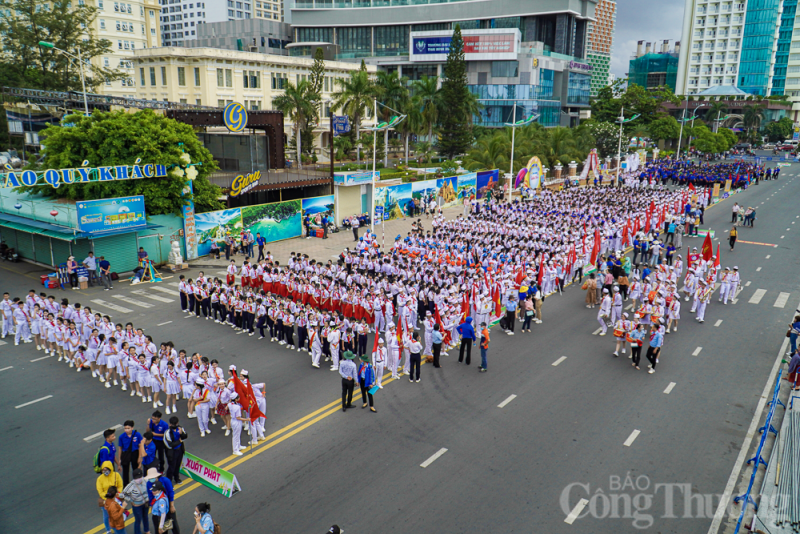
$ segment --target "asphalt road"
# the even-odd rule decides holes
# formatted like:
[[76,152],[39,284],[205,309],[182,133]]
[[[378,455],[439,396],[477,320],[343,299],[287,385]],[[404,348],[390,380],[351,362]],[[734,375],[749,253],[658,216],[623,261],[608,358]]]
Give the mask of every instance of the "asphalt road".
[[[230,457],[231,443],[216,426],[210,436],[200,439],[195,420],[187,420],[184,401],[179,414],[189,431],[188,451],[233,470],[244,490],[228,500],[192,482],[178,487],[177,509],[184,532],[192,528],[191,512],[196,502],[210,502],[214,518],[226,532],[322,533],[335,522],[352,532],[581,532],[630,532],[641,526],[658,533],[706,532],[718,501],[701,496],[720,494],[726,485],[800,293],[796,279],[800,222],[793,201],[800,192],[796,164],[777,181],[765,182],[707,210],[705,221],[720,237],[723,266],[739,265],[743,286],[736,303],[723,306],[714,299],[701,326],[684,305],[679,332],[668,335],[656,374],[633,370],[627,358],[613,358],[614,337],[596,337],[596,311],[583,307],[584,293],[574,286],[544,302],[544,323],[512,337],[494,329],[487,373],[459,364],[454,350],[439,370],[424,364],[420,384],[389,380],[376,396],[377,415],[358,409],[341,413],[339,374],[311,368],[308,355],[233,332],[230,328],[179,314],[175,277],[160,286],[175,291],[175,297],[146,285],[131,287],[119,282],[114,290],[66,291],[68,298],[111,314],[115,322],[133,322],[159,341],[172,340],[176,346],[249,369],[254,382],[267,382],[268,441],[243,458]],[[103,438],[84,439],[131,417],[142,427],[152,407],[49,358],[31,346],[0,345],[0,383],[4,391],[0,407],[5,414],[0,439],[6,482],[0,490],[0,532],[102,532],[91,461]],[[38,281],[36,266],[0,264],[0,288],[21,296]],[[755,229],[741,228],[735,253],[726,248],[732,200],[759,208]],[[582,497],[589,501],[572,524],[565,522]],[[688,247],[701,246],[700,239],[684,239],[684,257]],[[694,495],[694,507],[687,511],[685,489]],[[420,465],[443,449],[447,450],[424,468]],[[624,484],[628,474],[640,489]]]

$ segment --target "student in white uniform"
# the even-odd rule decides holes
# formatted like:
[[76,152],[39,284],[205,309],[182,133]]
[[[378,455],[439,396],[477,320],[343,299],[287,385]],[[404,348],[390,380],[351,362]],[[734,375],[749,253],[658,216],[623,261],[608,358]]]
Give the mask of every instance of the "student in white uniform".
[[241,434],[243,422],[250,422],[249,418],[243,417],[242,408],[238,401],[239,397],[238,393],[234,392],[230,394],[231,401],[228,407],[231,417],[231,431],[233,455],[241,456],[244,454],[240,451],[241,447]]
[[330,347],[332,362],[331,371],[338,371],[339,365],[339,354],[340,336],[340,332],[338,328],[336,328],[336,323],[332,321],[330,323],[331,328],[327,338]]
[[209,423],[210,397],[210,393],[205,387],[205,382],[201,379],[197,379],[195,383],[195,388],[192,397],[195,407],[195,413],[194,415],[197,419],[201,437],[205,437],[206,433],[210,434]]
[[165,386],[163,378],[162,378],[159,364],[160,360],[158,355],[152,357],[150,368],[150,381],[153,394],[153,407],[156,408],[160,406],[165,406],[162,402],[158,400],[160,392],[165,390]]
[[138,384],[138,387],[141,392],[142,400],[143,403],[152,402],[150,371],[150,367],[147,362],[146,358],[144,354],[140,354],[138,357],[138,364],[136,368],[136,380]]
[[171,360],[167,362],[167,369],[164,376],[166,399],[166,414],[177,413],[176,400],[178,395],[181,391],[181,385],[178,371],[176,371],[174,362]]
[[[379,337],[377,350],[372,355],[372,359],[373,367],[375,368],[376,382],[379,388],[383,389],[382,383],[382,379],[388,355],[388,352],[386,348],[384,339],[380,338]],[[376,337],[378,334],[376,331]]]
[[311,352],[312,362],[312,367],[319,368],[319,363],[322,352],[322,339],[320,331],[320,327],[316,325],[312,325],[310,329],[310,335],[309,344]]
[[15,297],[15,303],[12,307],[14,308],[12,316],[15,327],[15,345],[18,345],[21,338],[25,344],[32,342],[30,330],[30,319],[27,312],[24,309],[23,303],[19,299]]

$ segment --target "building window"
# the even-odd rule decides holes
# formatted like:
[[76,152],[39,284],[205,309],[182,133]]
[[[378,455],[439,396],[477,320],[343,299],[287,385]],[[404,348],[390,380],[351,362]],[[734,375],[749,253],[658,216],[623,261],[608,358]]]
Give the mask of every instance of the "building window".
[[168,85],[167,84],[167,72],[166,67],[161,66],[163,67],[160,68],[161,72],[161,84],[164,86]]
[[100,20],[100,28],[101,30],[105,30],[106,29],[105,20],[101,19]]
[[185,67],[178,67],[178,82],[179,86],[184,86],[186,85],[185,74]]
[[144,68],[140,68],[140,75],[141,85],[144,86],[146,85],[145,70]]
[[201,99],[196,99],[195,102],[197,106],[203,105],[201,103]]
[[216,69],[217,81],[217,87],[224,87],[224,69],[218,68]]
[[149,70],[150,78],[150,82],[151,86],[155,86],[156,84],[156,76],[155,67],[150,67]]
[[492,64],[492,69],[491,73],[492,77],[518,77],[519,64],[518,61],[494,61]]
[[218,102],[218,107],[220,108],[224,108],[225,106],[225,100],[221,99],[219,99]]
[[230,69],[225,69],[225,86],[228,87],[233,87],[232,70]]
[[195,67],[194,70],[194,83],[196,87],[200,87],[200,68]]

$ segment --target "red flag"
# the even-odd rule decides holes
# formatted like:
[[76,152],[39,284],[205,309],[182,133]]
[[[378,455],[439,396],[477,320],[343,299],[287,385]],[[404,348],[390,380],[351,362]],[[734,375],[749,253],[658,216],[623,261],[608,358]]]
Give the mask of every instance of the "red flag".
[[493,292],[492,297],[495,304],[495,315],[499,317],[502,311],[501,295],[499,285],[496,285]]
[[584,222],[583,228],[582,247],[582,254],[585,254],[585,241],[587,234],[586,227],[586,223]]
[[633,235],[635,236],[638,234],[640,227],[640,217],[637,215],[634,221]]
[[515,283],[518,289],[520,287],[525,277],[525,272],[524,263],[523,266],[520,266],[517,271],[515,279]]
[[380,337],[379,333],[376,328],[376,330],[374,338],[374,342],[373,346],[372,353],[376,353],[378,350],[379,341]]
[[434,318],[436,322],[439,326],[440,332],[442,333],[443,337],[442,343],[445,347],[449,346],[452,340],[451,336],[450,331],[445,329],[442,319],[440,314],[438,305],[435,307]]
[[461,320],[464,321],[469,314],[469,307],[470,309],[469,300],[469,291],[465,291],[462,297],[462,301],[461,310],[462,316]]
[[243,411],[249,410],[250,406],[250,400],[249,393],[247,388],[239,378],[235,371],[232,372],[235,392],[239,395],[239,402],[242,407]]
[[397,338],[399,347],[400,355],[404,349],[403,339],[404,329],[403,325],[404,321],[402,319],[398,321]]
[[659,228],[662,228],[664,224],[665,220],[665,213],[666,207],[662,205],[662,209],[659,218]]
[[623,228],[622,239],[622,244],[624,248],[627,244],[629,239],[629,219],[626,223],[625,227]]
[[693,193],[696,192],[696,189],[693,183],[689,183],[689,190],[693,192]]
[[719,243],[718,243],[716,256],[714,266],[717,271],[719,270],[720,264],[720,256]]
[[567,262],[569,266],[567,271],[571,272],[574,265],[576,261],[576,252],[574,242],[571,246],[570,252],[568,253]]
[[255,395],[252,386],[248,379],[247,388],[250,403],[249,414],[251,421],[254,421],[260,418],[266,418],[266,415],[262,413],[258,407]]
[[595,230],[593,250],[592,248],[590,261],[593,266],[596,262],[600,249],[600,236],[599,231],[598,229]]
[[703,243],[701,251],[701,255],[705,261],[709,261],[713,255],[713,246],[710,235],[710,231],[707,233]]
[[542,290],[542,286],[544,270],[544,255],[542,255],[540,259],[540,266],[539,271],[537,277],[537,284],[539,288],[540,292]]

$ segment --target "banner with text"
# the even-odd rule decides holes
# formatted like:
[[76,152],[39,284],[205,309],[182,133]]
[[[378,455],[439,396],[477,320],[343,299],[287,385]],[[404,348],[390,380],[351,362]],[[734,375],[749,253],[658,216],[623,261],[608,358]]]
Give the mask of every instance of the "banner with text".
[[181,472],[185,475],[228,498],[242,490],[235,475],[204,460],[189,453],[185,453],[181,465]]

